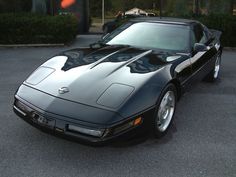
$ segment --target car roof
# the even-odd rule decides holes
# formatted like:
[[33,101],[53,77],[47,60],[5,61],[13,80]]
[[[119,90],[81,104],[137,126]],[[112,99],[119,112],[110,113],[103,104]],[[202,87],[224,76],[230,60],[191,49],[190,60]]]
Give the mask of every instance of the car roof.
[[189,19],[176,18],[164,17],[138,17],[140,18],[135,18],[130,20],[130,21],[135,22],[150,22],[165,23],[172,24],[187,25],[191,25],[196,23],[200,23],[198,21]]

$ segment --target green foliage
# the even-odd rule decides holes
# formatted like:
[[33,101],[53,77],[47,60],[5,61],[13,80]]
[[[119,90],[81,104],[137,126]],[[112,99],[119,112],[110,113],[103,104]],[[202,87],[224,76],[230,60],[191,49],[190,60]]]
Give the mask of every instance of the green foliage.
[[198,20],[204,24],[209,28],[212,29],[216,29],[222,31],[221,41],[224,46],[232,47],[236,47],[236,37],[235,33],[236,25],[236,16],[229,15],[223,14],[214,14],[207,16],[195,17],[196,20]]
[[208,5],[209,9],[208,7],[209,14],[232,14],[233,7],[232,7],[234,3],[233,0],[208,0],[207,3],[208,1]]
[[190,15],[166,15],[170,17],[184,18],[189,19],[193,19],[199,21],[209,28],[209,29],[213,29],[218,30],[222,32],[221,41],[223,45],[223,46],[232,47],[236,47],[236,37],[235,33],[236,25],[236,16],[231,15],[227,14],[216,14],[204,15],[196,16],[192,15],[188,14]]
[[70,15],[66,15],[50,16],[42,15],[27,13],[18,13],[16,14],[13,13],[9,14],[0,14],[0,44],[20,44],[43,43],[67,43],[74,39],[77,33],[78,29],[78,21],[75,16]]

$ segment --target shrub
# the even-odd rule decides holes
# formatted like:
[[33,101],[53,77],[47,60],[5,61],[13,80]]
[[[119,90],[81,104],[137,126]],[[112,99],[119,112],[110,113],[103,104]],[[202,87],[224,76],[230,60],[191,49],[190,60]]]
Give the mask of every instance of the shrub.
[[214,15],[195,17],[196,20],[198,20],[204,24],[209,28],[212,29],[216,29],[222,31],[221,41],[224,46],[232,47],[236,47],[236,16],[219,14],[215,15]]
[[[236,16],[229,15],[225,14],[212,14],[212,15],[192,16],[172,16],[170,15],[172,17],[184,18],[188,19],[192,19],[197,20],[201,22],[205,25],[210,29],[214,29],[218,30],[222,32],[221,41],[223,45],[223,46],[232,47],[236,47]],[[116,24],[117,27],[127,22],[130,19],[123,19]],[[164,14],[167,16],[169,16],[168,15]]]
[[218,30],[222,32],[221,41],[223,45],[223,46],[232,47],[236,47],[236,16],[231,15],[227,14],[215,14],[205,15],[195,16],[193,13],[192,16],[173,16],[182,18],[191,19],[197,20],[201,22],[210,29],[214,29]]
[[67,43],[73,40],[77,34],[78,28],[78,21],[75,16],[69,15],[63,15],[53,16],[41,15],[28,13],[24,13],[16,14],[13,13],[9,14],[0,14],[0,44],[21,44],[44,43]]

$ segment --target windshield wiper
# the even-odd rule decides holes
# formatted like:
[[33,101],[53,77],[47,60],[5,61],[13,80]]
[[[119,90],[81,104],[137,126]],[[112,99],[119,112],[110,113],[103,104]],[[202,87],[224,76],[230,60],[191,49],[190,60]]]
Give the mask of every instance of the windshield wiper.
[[111,46],[124,47],[132,47],[130,45],[124,44],[110,44]]
[[90,44],[90,48],[93,49],[98,49],[103,47],[110,46],[108,44],[101,42],[103,41],[100,41]]

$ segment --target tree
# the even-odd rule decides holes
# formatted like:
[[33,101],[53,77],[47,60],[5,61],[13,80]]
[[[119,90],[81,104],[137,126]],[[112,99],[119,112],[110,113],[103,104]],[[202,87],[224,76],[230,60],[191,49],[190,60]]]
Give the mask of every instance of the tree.
[[207,0],[207,8],[208,14],[232,14],[233,12],[233,10],[234,0]]
[[192,12],[192,10],[189,5],[192,2],[188,0],[167,0],[166,3],[166,5],[165,12],[169,15],[179,16],[188,15]]
[[[93,17],[101,17],[102,11],[102,0],[91,0],[89,1],[90,7],[90,15]],[[111,0],[105,0],[105,11],[111,10],[112,6]]]
[[200,0],[193,0],[193,4],[194,8],[193,9],[193,13],[197,15],[200,15]]

